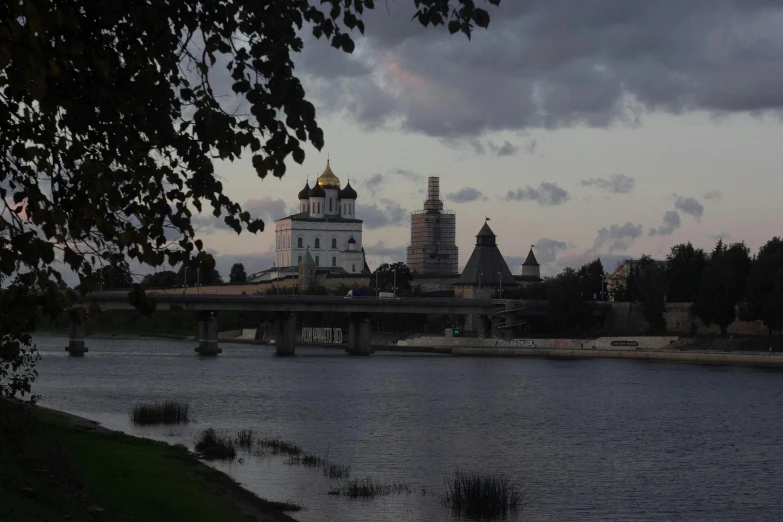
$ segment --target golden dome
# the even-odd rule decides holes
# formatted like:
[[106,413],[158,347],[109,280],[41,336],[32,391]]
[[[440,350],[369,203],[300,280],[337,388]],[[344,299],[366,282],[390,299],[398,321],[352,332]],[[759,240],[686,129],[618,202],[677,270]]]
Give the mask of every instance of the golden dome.
[[340,181],[337,177],[332,171],[330,167],[329,160],[327,160],[327,165],[323,173],[319,177],[317,181],[319,185],[323,188],[338,189],[340,188]]

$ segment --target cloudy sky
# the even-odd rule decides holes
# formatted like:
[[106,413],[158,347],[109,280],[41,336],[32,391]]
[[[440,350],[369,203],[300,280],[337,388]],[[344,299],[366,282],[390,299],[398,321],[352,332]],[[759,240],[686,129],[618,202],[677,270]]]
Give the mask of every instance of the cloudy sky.
[[265,233],[237,235],[205,220],[201,229],[225,276],[232,262],[242,260],[250,273],[270,267],[273,259],[274,221],[297,206],[296,192],[324,168],[328,152],[336,176],[358,189],[357,215],[365,221],[364,240],[371,268],[384,261],[406,260],[411,211],[421,208],[427,176],[438,175],[446,205],[456,212],[460,267],[466,262],[485,216],[489,216],[501,249],[515,274],[532,243],[547,275],[601,256],[608,270],[622,257],[649,254],[662,259],[673,244],[690,241],[709,250],[718,238],[746,242],[754,250],[774,235],[780,235],[783,155],[783,4],[778,0],[742,0],[629,2],[625,0],[506,0],[499,8],[487,7],[493,17],[488,31],[478,30],[471,40],[441,30],[427,30],[411,20],[413,1],[397,0],[366,16],[366,37],[358,37],[354,55],[347,55],[307,36],[297,67],[327,138],[323,152],[310,148],[303,167],[292,162],[284,179],[257,179],[248,160],[219,166],[227,192],[269,223]]

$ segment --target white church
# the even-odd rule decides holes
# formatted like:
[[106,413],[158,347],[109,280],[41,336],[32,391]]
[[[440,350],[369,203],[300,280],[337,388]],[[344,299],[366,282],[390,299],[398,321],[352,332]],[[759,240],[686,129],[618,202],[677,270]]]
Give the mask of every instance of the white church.
[[273,281],[285,278],[298,272],[298,268],[303,262],[314,263],[316,272],[330,277],[366,275],[368,271],[362,244],[362,220],[356,218],[355,209],[357,194],[348,182],[342,190],[340,180],[333,172],[328,159],[326,167],[311,189],[309,181],[298,194],[299,212],[275,221],[275,267],[250,277],[253,282]]

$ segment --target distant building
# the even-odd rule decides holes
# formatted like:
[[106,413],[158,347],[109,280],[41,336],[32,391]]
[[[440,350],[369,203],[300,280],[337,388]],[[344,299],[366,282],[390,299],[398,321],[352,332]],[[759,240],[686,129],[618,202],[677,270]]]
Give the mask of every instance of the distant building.
[[521,275],[514,276],[519,285],[526,286],[533,283],[541,282],[542,278],[540,276],[540,266],[534,254],[532,244],[529,253],[526,259],[521,266]]
[[517,287],[518,283],[508,267],[496,243],[496,236],[486,221],[476,237],[476,244],[469,260],[455,285],[455,296],[466,298],[491,298],[495,293],[499,294],[501,289]]
[[[623,292],[626,287],[628,278],[633,268],[639,265],[640,260],[628,259],[619,263],[614,271],[606,276],[606,289],[609,299],[613,300],[615,295],[619,292]],[[653,260],[654,263],[666,266],[667,261]]]
[[339,178],[335,175],[328,160],[326,167],[311,189],[309,181],[298,194],[299,212],[275,221],[275,267],[251,275],[247,281],[251,283],[261,283],[305,290],[313,286],[332,287],[366,285],[370,274],[362,244],[362,220],[356,218],[355,207],[358,195],[348,182],[342,190]]
[[458,248],[456,244],[456,217],[454,213],[444,209],[439,194],[439,177],[428,177],[427,199],[424,203],[423,210],[415,212],[411,215],[411,243],[407,250],[407,265],[415,277],[443,277],[456,276],[458,272]]
[[349,274],[360,274],[365,268],[365,257],[362,247],[362,220],[356,218],[355,209],[357,194],[349,182],[344,189],[340,189],[340,181],[332,171],[328,160],[326,168],[312,188],[307,184],[299,194],[299,213],[275,221],[276,229],[276,247],[275,264],[278,268],[289,267],[298,267],[309,248],[316,267],[329,267],[343,270]]

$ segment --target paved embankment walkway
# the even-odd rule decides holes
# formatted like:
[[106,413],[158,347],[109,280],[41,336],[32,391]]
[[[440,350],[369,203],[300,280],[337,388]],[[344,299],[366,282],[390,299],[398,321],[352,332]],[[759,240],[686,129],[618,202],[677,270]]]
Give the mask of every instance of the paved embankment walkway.
[[401,342],[395,347],[376,347],[376,350],[388,350],[412,352],[431,352],[465,356],[530,357],[573,359],[629,359],[636,360],[715,364],[751,365],[775,367],[783,367],[783,353],[694,350],[682,350],[680,345],[687,346],[688,341],[680,342],[677,337],[604,337],[596,339],[518,339],[514,340],[463,338],[420,337]]

